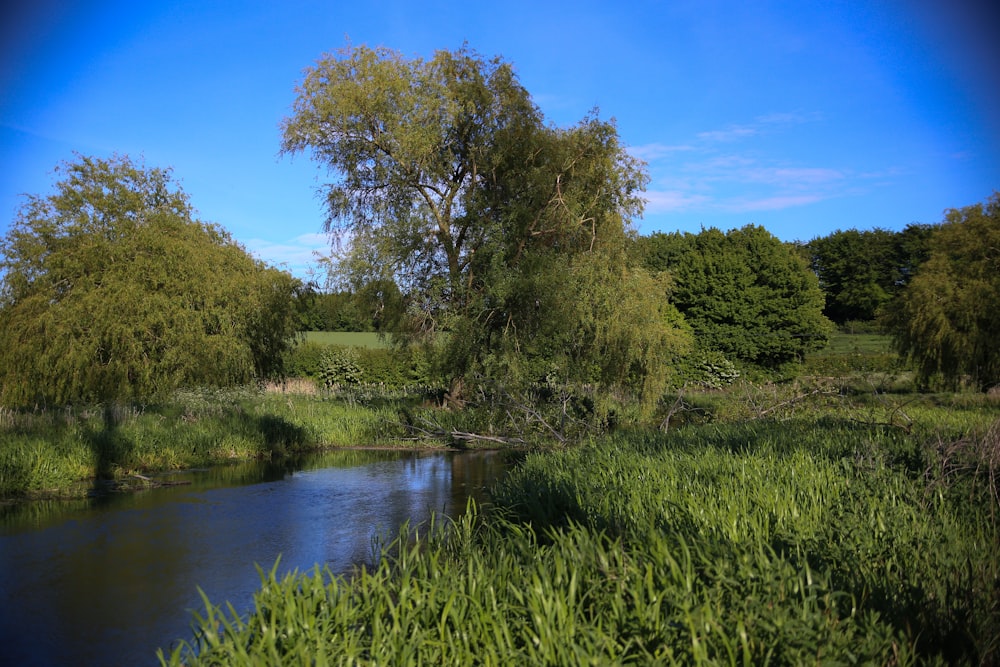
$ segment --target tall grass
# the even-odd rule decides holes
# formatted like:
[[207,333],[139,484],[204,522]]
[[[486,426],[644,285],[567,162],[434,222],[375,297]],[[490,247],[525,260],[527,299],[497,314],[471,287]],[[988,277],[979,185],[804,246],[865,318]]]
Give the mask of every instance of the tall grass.
[[403,440],[405,431],[399,424],[398,404],[409,400],[403,395],[376,400],[375,396],[354,396],[347,399],[327,393],[313,395],[264,392],[252,389],[196,390],[177,392],[168,402],[147,406],[90,406],[21,412],[6,410],[0,412],[0,497],[79,496],[109,488],[108,483],[135,475],[251,459],[276,459],[321,448],[342,446],[413,445]]
[[664,434],[646,430],[597,439],[582,447],[532,455],[495,491],[495,514],[404,531],[375,568],[345,579],[319,571],[276,580],[273,573],[262,573],[262,586],[249,613],[211,605],[196,619],[193,639],[160,656],[164,664],[548,664],[990,664],[1000,659],[1000,569],[995,476],[1000,426],[966,432],[961,446],[945,447],[913,431],[831,417],[688,427]]

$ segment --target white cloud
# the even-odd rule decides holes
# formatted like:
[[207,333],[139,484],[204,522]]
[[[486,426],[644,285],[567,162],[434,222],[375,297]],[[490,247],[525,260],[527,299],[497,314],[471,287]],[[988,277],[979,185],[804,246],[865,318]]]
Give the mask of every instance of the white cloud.
[[329,254],[331,246],[330,235],[313,233],[301,235],[283,242],[276,242],[260,239],[252,239],[245,242],[245,246],[252,254],[268,264],[288,271],[300,278],[308,278],[309,270],[316,266],[316,254]]
[[648,190],[644,196],[646,203],[646,212],[652,214],[692,210],[709,202],[709,197],[693,194],[688,194],[678,190]]
[[740,200],[735,200],[724,203],[721,207],[726,211],[736,213],[779,210],[812,204],[821,201],[827,197],[816,194],[810,195],[793,195],[765,197],[760,199]]
[[675,213],[707,214],[775,210],[803,206],[839,197],[849,196],[884,183],[888,172],[843,168],[838,166],[804,163],[788,156],[796,146],[783,143],[788,139],[780,136],[791,126],[822,120],[820,113],[780,112],[757,116],[752,121],[697,133],[687,141],[651,143],[631,149],[631,154],[646,160],[651,177],[646,210],[648,214]]
[[760,131],[759,127],[748,125],[741,126],[732,126],[721,130],[717,130],[701,132],[696,135],[698,139],[708,142],[719,143],[729,142],[757,135]]
[[696,149],[690,145],[670,145],[659,143],[652,143],[643,145],[630,147],[627,151],[636,158],[646,161],[654,161],[679,152],[692,151]]
[[747,169],[743,174],[747,181],[764,183],[786,187],[796,187],[832,184],[844,180],[846,174],[841,170],[826,168],[815,168],[762,167]]

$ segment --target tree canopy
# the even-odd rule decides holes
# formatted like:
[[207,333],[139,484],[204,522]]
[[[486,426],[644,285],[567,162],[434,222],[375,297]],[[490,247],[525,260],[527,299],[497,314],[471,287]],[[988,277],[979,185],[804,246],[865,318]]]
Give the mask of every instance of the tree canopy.
[[697,234],[684,233],[656,234],[640,238],[638,252],[649,269],[670,272],[674,280],[673,301],[695,333],[699,345],[705,349],[719,351],[734,358],[765,366],[774,366],[801,358],[805,352],[824,347],[830,332],[830,323],[822,314],[824,300],[816,277],[793,247],[783,243],[762,227],[749,225],[726,233],[714,228],[706,229]]
[[[339,265],[356,286],[387,277],[397,280],[409,301],[399,329],[412,335],[449,332],[445,357],[449,372],[459,376],[485,374],[508,381],[534,375],[551,366],[561,379],[637,387],[650,396],[661,388],[671,354],[686,343],[674,310],[647,289],[653,278],[627,261],[632,218],[642,212],[640,193],[648,180],[642,165],[623,149],[613,122],[603,121],[594,112],[570,128],[549,127],[506,61],[483,58],[469,48],[437,52],[431,60],[407,59],[388,49],[350,47],[323,58],[306,73],[291,117],[284,121],[284,152],[310,151],[336,178],[325,189],[328,212],[327,230],[348,232],[350,247]],[[613,331],[602,321],[621,323],[642,313],[635,327]],[[620,352],[615,364],[608,355],[612,347]]]
[[1000,241],[1000,193],[994,193],[986,202],[947,212],[943,223],[934,229],[930,241],[930,256],[919,268],[899,298],[886,309],[884,320],[898,350],[916,363],[920,378],[925,385],[938,376],[951,386],[965,380],[983,390],[1000,383]]
[[56,169],[61,176],[50,196],[29,196],[20,209],[8,234],[0,242],[0,400],[7,405],[153,398],[184,385],[224,386],[280,374],[282,357],[293,333],[292,295],[298,283],[289,274],[269,268],[251,257],[220,227],[195,220],[188,197],[174,184],[169,170],[146,168],[121,155],[108,159],[81,157]]
[[880,309],[890,302],[907,283],[919,264],[926,260],[930,230],[929,225],[911,224],[899,232],[878,229],[861,231],[854,229],[844,231],[838,230],[826,236],[813,239],[804,247],[826,297],[825,313],[832,321],[842,324],[848,321],[870,321],[875,319]]

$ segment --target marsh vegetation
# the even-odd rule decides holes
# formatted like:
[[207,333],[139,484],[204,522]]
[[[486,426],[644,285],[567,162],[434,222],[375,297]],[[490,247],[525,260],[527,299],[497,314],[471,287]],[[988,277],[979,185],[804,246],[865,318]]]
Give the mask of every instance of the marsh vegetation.
[[[320,570],[281,577],[264,570],[252,613],[240,614],[207,600],[188,643],[161,657],[165,664],[242,664],[256,660],[320,664],[798,664],[818,662],[896,664],[988,664],[997,660],[1000,634],[998,476],[1000,465],[1000,403],[981,395],[952,396],[816,395],[760,419],[724,419],[717,415],[744,413],[744,396],[737,390],[724,397],[706,395],[702,410],[714,404],[716,418],[667,430],[633,429],[591,439],[581,446],[532,454],[495,489],[493,510],[409,528],[384,549],[378,566],[341,577]],[[906,424],[892,423],[897,413],[906,412]]]

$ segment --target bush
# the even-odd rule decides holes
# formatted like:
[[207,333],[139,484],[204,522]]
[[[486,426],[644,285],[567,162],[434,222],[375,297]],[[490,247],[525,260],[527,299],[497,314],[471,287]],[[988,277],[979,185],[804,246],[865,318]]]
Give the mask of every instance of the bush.
[[322,367],[322,355],[331,346],[304,340],[292,348],[285,358],[284,363],[285,374],[289,377],[300,377],[319,378]]
[[742,374],[733,362],[720,352],[709,350],[701,350],[682,358],[678,366],[675,382],[676,386],[691,385],[713,389],[719,389],[732,385]]
[[337,346],[331,346],[321,355],[321,366],[319,378],[328,389],[338,386],[359,384],[364,376],[364,372],[359,366],[357,362],[358,353],[356,348],[349,348]]
[[[334,384],[356,383],[379,384],[392,388],[399,388],[407,386],[433,384],[431,365],[423,350],[416,348],[373,348],[326,344],[309,341],[304,341],[295,346],[285,358],[285,372],[288,377],[307,377],[324,381],[331,379]],[[343,366],[348,356],[353,366],[352,370]]]

